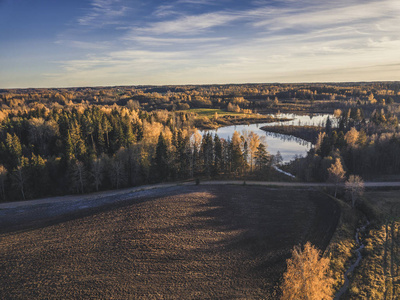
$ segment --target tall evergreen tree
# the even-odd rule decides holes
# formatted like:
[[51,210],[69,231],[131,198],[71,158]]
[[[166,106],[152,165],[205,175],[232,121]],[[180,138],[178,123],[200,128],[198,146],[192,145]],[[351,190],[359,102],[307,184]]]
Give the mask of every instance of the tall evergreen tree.
[[168,175],[168,149],[166,141],[162,133],[161,132],[158,139],[158,143],[157,143],[155,156],[153,162],[153,170],[155,177],[156,181],[162,181],[167,179]]

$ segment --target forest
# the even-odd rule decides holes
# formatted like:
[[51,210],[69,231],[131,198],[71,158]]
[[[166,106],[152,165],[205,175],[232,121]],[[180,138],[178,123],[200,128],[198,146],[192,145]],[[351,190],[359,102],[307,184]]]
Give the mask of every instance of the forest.
[[398,128],[398,119],[400,112],[400,84],[395,82],[372,83],[290,84],[258,84],[191,86],[136,86],[48,89],[32,89],[0,90],[0,177],[1,199],[6,200],[27,199],[72,193],[81,193],[167,181],[185,180],[203,177],[229,176],[236,177],[262,170],[271,172],[271,166],[280,163],[280,157],[271,156],[257,134],[235,132],[231,139],[226,140],[209,134],[200,135],[199,130],[212,127],[263,121],[270,118],[265,115],[278,112],[314,113],[327,112],[335,114],[335,118],[327,122],[324,127],[317,130],[308,128],[285,128],[284,133],[314,140],[315,144],[306,157],[299,157],[284,167],[303,181],[324,181],[328,179],[330,166],[339,158],[347,174],[355,174],[367,178],[384,175],[398,175],[400,171],[400,134]]

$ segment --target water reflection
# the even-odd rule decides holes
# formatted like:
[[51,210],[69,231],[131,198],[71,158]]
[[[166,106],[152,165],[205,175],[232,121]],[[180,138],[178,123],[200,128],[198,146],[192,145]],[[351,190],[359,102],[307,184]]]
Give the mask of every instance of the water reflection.
[[299,138],[289,135],[285,135],[276,133],[266,132],[260,129],[260,127],[277,125],[314,126],[324,126],[328,117],[333,120],[333,115],[326,114],[312,115],[280,114],[278,115],[272,115],[276,117],[292,119],[292,120],[283,122],[263,123],[244,125],[237,125],[222,127],[215,130],[209,130],[199,131],[202,135],[208,132],[212,134],[217,134],[221,138],[227,139],[232,137],[234,131],[242,132],[245,131],[249,132],[252,131],[256,133],[261,137],[265,137],[265,140],[269,153],[275,155],[279,150],[283,158],[283,162],[287,162],[295,158],[295,156],[305,156],[312,146],[311,143]]
[[271,132],[265,132],[267,137],[271,137],[278,138],[283,141],[286,142],[291,141],[289,142],[293,141],[303,146],[309,146],[310,143],[309,142],[297,137],[290,135],[283,134],[279,133]]

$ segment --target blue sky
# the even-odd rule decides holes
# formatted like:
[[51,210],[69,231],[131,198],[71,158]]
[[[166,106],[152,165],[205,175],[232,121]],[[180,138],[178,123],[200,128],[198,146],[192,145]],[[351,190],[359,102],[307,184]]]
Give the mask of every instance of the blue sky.
[[68,1],[42,0],[0,0],[0,88],[27,87],[57,87],[80,86],[156,84],[199,84],[222,83],[355,81],[400,80],[400,0],[340,0],[332,1],[302,0],[261,0],[247,1],[225,0],[177,0],[173,1],[151,0],[146,1],[126,0],[72,0]]

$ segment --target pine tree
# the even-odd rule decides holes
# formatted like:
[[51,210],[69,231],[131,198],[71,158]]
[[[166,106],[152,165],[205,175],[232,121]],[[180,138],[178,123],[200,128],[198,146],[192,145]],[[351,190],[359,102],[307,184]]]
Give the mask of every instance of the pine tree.
[[232,166],[231,170],[234,172],[240,172],[242,169],[244,165],[244,159],[242,151],[240,145],[241,145],[241,141],[239,133],[235,130],[234,133],[232,137],[231,146],[231,158]]
[[6,180],[8,172],[6,168],[2,165],[0,165],[0,185],[2,200],[4,201],[6,200],[5,185]]
[[262,143],[261,142],[258,146],[256,151],[254,155],[255,157],[255,161],[256,165],[260,170],[266,166],[268,164],[269,160],[269,155],[266,149],[266,146]]
[[222,144],[220,139],[217,134],[215,134],[214,139],[214,156],[213,171],[213,175],[218,175],[223,169],[223,153]]
[[153,170],[155,175],[155,179],[158,181],[162,181],[167,179],[168,175],[168,150],[167,145],[162,133],[161,132],[158,139],[158,143],[157,143],[155,156],[153,162]]

